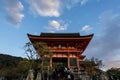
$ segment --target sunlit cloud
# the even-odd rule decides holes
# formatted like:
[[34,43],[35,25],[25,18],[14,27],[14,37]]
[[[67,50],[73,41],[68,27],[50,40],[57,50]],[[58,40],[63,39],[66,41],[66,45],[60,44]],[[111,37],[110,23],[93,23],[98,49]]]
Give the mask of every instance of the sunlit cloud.
[[20,1],[18,0],[4,0],[5,6],[7,13],[6,20],[10,23],[16,26],[20,25],[19,24],[22,20],[24,16],[25,15],[20,12],[24,9],[24,7]]
[[84,25],[81,30],[81,31],[85,31],[85,32],[90,30],[93,29],[89,26],[91,25]]
[[49,20],[48,27],[49,31],[52,32],[58,31],[62,31],[66,30],[68,25],[63,22],[64,21],[51,20],[50,22]]
[[70,9],[76,4],[80,4],[78,5],[82,6],[86,5],[89,1],[90,0],[64,0],[63,3],[64,1],[63,5],[68,9]]
[[76,4],[80,4],[80,6],[82,6],[88,3],[90,1],[88,0],[63,0],[65,1],[57,0],[27,0],[27,2],[28,2],[30,7],[30,11],[34,14],[37,14],[41,16],[48,17],[58,17],[62,14],[60,13],[64,11],[61,11],[65,8],[69,9],[75,5]]
[[60,8],[61,4],[60,0],[27,0],[27,2],[28,2],[30,6],[30,10],[34,13],[35,13],[41,16],[46,16],[53,17],[51,16],[58,17],[60,16]]

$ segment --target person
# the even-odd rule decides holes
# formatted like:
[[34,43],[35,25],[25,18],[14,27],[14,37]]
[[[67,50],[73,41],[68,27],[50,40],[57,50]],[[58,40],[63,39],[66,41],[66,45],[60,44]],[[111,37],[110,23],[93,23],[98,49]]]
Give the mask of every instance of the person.
[[74,77],[69,68],[65,66],[57,66],[54,70],[52,75],[52,79],[57,80],[74,80]]
[[52,75],[52,79],[57,80],[61,80],[62,79],[62,75],[61,71],[62,73],[61,65],[57,65],[57,66],[53,71]]
[[64,69],[65,78],[67,78],[64,80],[74,80],[74,76],[71,72],[70,68],[69,68],[65,66]]
[[57,80],[57,72],[56,68],[55,68],[52,73],[52,78],[53,80]]
[[67,76],[68,80],[71,80],[71,72],[69,68],[66,68],[67,72]]

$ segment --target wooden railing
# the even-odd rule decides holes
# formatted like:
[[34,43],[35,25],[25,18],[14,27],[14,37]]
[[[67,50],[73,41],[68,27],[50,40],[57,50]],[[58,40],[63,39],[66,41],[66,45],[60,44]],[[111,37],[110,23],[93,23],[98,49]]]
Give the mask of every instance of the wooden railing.
[[72,49],[74,48],[64,48],[58,49],[60,48],[51,48],[51,51],[54,52],[81,52],[83,50],[77,50],[76,48]]

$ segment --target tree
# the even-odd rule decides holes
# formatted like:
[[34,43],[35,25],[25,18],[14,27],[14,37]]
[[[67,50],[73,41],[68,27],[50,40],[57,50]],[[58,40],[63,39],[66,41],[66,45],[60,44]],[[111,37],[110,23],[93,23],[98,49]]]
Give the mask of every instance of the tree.
[[[25,44],[24,48],[25,47],[25,52],[28,58],[31,61],[31,64],[33,69],[35,67],[36,63],[35,61],[36,59],[41,59],[42,60],[42,63],[41,66],[39,68],[41,68],[41,71],[44,72],[42,71],[43,69],[44,58],[46,58],[46,57],[50,58],[51,57],[51,52],[47,45],[45,42],[33,42],[33,45],[32,45],[32,43],[29,42]],[[40,55],[40,57],[38,57]],[[34,47],[33,46],[34,46]]]
[[90,58],[92,59],[87,59],[84,61],[84,65],[83,65],[85,69],[85,71],[89,74],[91,78],[96,75],[100,75],[101,71],[100,67],[101,69],[102,65],[103,67],[102,60],[94,59],[96,58]]
[[[19,78],[24,75],[22,72],[23,69],[24,71],[23,65],[24,67],[23,63],[22,65],[18,67],[19,63],[24,60],[22,59],[24,58],[12,56],[10,55],[0,54],[0,77],[3,77],[7,80],[11,80],[15,79],[20,80],[17,78]],[[21,69],[20,70],[20,68],[21,68]]]
[[[45,42],[37,42],[33,43],[33,44],[38,54],[40,55],[42,62],[41,67],[43,71],[43,65],[45,60],[43,59],[47,58],[46,61],[47,61],[48,57],[50,60],[50,58],[52,54],[52,53],[48,46]],[[47,63],[48,63],[49,62],[47,62]]]
[[120,68],[110,68],[112,69],[108,69],[106,72],[109,77],[109,79],[113,78],[115,80],[119,80],[120,78]]
[[51,53],[50,49],[49,49],[47,44],[44,42],[37,42],[33,44],[37,52],[40,56],[42,60],[43,63],[44,59],[45,58],[47,57],[50,58],[52,53]]
[[47,44],[44,42],[37,42],[33,43],[33,44],[37,52],[41,57],[41,58],[46,57],[50,56],[48,57],[50,57],[51,53],[50,49],[49,49]]
[[33,43],[27,42],[29,43],[26,43],[24,47],[25,51],[25,55],[26,54],[28,59],[30,62],[30,68],[33,69],[37,67],[38,67],[37,64],[37,62],[35,61],[40,60],[40,57],[36,52],[32,44]]

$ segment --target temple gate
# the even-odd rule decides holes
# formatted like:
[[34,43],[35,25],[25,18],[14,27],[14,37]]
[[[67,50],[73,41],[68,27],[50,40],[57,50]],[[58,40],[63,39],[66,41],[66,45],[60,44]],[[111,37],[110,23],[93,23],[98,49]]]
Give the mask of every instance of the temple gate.
[[88,45],[91,40],[93,36],[93,34],[89,35],[82,36],[81,37],[79,33],[42,33],[39,35],[34,35],[28,34],[28,36],[30,40],[32,43],[37,42],[45,42],[48,46],[48,48],[52,51],[52,55],[50,59],[50,67],[52,67],[54,63],[61,63],[65,65],[70,68],[74,67],[78,67],[76,68],[80,69],[80,62],[83,61],[84,57],[85,59],[85,55],[82,55],[82,54]]

